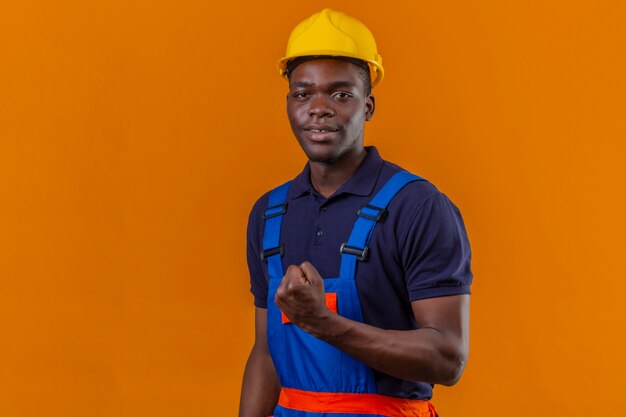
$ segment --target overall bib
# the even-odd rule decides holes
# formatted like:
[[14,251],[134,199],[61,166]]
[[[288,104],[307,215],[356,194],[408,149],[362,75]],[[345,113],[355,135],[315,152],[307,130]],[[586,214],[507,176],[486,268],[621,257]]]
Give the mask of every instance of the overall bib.
[[[280,241],[280,232],[282,217],[287,211],[286,197],[290,182],[276,188],[270,193],[268,207],[264,214],[265,228],[261,258],[267,261],[269,282],[267,318],[267,336],[269,349],[282,386],[279,402],[274,411],[274,417],[405,417],[436,417],[433,406],[427,401],[396,398],[377,394],[373,370],[349,355],[325,342],[314,337],[289,322],[274,302],[275,293],[282,280],[284,271],[281,258],[285,248]],[[364,322],[355,283],[357,261],[364,261],[368,254],[368,243],[374,228],[385,212],[388,204],[400,189],[410,182],[423,179],[407,172],[399,172],[392,177],[369,202],[357,211],[357,219],[347,242],[341,245],[341,265],[339,278],[323,278],[328,307],[337,313],[352,320]]]

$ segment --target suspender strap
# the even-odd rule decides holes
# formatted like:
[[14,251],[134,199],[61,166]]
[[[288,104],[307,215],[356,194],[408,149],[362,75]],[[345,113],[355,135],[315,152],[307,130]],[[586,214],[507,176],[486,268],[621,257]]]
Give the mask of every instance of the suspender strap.
[[356,260],[365,261],[369,250],[367,245],[371,237],[373,231],[376,225],[386,213],[386,209],[389,203],[398,192],[407,184],[414,181],[419,181],[424,179],[408,172],[403,171],[395,174],[378,192],[369,203],[360,208],[357,212],[357,218],[348,241],[341,246],[340,252],[342,257],[340,275],[341,279],[354,279],[356,270]]
[[263,215],[265,226],[261,256],[261,260],[267,260],[268,264],[268,273],[270,278],[275,277],[283,278],[284,273],[281,258],[284,252],[284,247],[280,242],[280,233],[283,215],[287,212],[287,201],[286,203],[287,194],[291,181],[290,181],[274,189],[270,192],[268,206]]
[[366,414],[400,417],[436,417],[436,411],[430,402],[422,400],[414,400],[385,396],[377,394],[364,394],[320,392],[305,391],[287,388],[283,388],[280,395],[278,404],[284,408],[314,413]]

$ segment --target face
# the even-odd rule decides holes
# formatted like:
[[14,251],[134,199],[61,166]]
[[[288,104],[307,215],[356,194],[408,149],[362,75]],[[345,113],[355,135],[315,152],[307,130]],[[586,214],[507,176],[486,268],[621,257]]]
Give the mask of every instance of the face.
[[375,105],[374,96],[364,94],[364,86],[357,67],[351,63],[334,59],[317,59],[302,63],[295,68],[290,75],[289,88],[287,99],[287,113],[292,130],[300,145],[310,161],[331,164],[363,151],[364,124],[373,116]]

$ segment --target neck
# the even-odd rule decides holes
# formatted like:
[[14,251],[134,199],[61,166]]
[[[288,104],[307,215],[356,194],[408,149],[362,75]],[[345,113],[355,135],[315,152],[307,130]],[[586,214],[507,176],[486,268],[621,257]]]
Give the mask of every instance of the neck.
[[365,148],[362,148],[357,152],[347,155],[340,160],[332,163],[316,162],[310,161],[310,179],[313,186],[320,194],[326,198],[330,196],[342,185],[352,177],[367,154]]

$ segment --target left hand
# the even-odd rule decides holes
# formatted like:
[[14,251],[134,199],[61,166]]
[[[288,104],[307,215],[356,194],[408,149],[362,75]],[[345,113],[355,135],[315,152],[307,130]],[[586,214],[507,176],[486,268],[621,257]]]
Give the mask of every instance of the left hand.
[[292,265],[289,266],[275,295],[275,303],[289,319],[292,323],[307,331],[316,327],[320,322],[330,311],[326,305],[324,286],[323,280],[318,272],[312,264],[308,262],[303,262],[300,266]]

